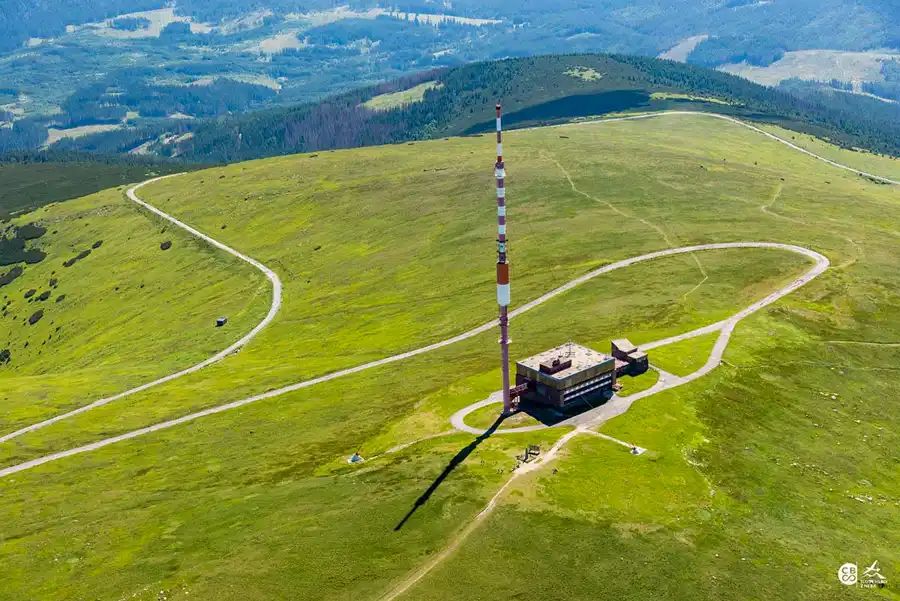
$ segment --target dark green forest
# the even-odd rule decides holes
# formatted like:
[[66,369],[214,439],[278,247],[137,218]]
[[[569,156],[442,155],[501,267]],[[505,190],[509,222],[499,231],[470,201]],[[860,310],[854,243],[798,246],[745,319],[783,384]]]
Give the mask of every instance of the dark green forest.
[[[511,128],[563,122],[574,118],[671,109],[719,112],[754,121],[769,122],[832,140],[840,144],[900,156],[900,105],[847,93],[844,86],[829,87],[802,81],[788,81],[783,90],[764,87],[725,73],[669,61],[634,56],[589,54],[512,59],[423,71],[414,75],[336,95],[319,102],[234,115],[225,111],[219,116],[197,120],[146,122],[136,126],[58,142],[51,151],[8,152],[0,158],[0,216],[159,174],[214,164],[284,154],[400,142],[490,131],[495,100],[503,99],[507,126]],[[425,82],[435,82],[420,101],[386,110],[373,110],[364,104],[375,96],[404,90]],[[7,136],[42,137],[41,126],[25,119],[4,130]],[[126,153],[149,140],[162,159]],[[181,102],[185,100],[158,96],[134,97],[134,102]],[[186,133],[177,144],[165,142]],[[592,77],[577,76],[588,70]]]
[[9,215],[32,210],[46,204],[78,197],[122,184],[141,181],[153,176],[199,168],[201,165],[187,165],[161,160],[135,156],[115,156],[109,157],[54,151],[7,154],[0,163],[0,221],[7,219]]
[[862,85],[863,91],[885,98],[894,100],[900,102],[900,61],[895,60],[883,62],[881,71],[885,81],[875,82],[864,82]]
[[[669,61],[623,55],[565,55],[505,60],[432,71],[339,95],[318,103],[211,120],[196,124],[193,138],[177,149],[183,159],[225,162],[297,152],[394,142],[468,133],[488,128],[494,100],[504,99],[509,124],[522,126],[557,122],[571,118],[632,110],[642,111],[678,108],[724,112],[747,119],[774,122],[794,129],[825,136],[843,145],[869,148],[878,152],[900,155],[900,107],[856,95],[822,92],[817,89],[800,90],[797,95],[765,87],[731,75]],[[421,102],[386,112],[368,110],[362,103],[379,94],[408,88],[425,81],[438,81],[442,87],[428,91]],[[718,98],[729,104],[649,98],[654,91]],[[584,80],[565,73],[575,68],[591,68],[603,76],[598,80]]]

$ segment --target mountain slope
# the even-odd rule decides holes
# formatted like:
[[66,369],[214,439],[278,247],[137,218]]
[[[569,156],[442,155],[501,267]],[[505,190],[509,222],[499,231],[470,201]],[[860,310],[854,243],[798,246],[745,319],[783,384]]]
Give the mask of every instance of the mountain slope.
[[[770,240],[805,245],[829,256],[832,267],[810,284],[739,324],[721,367],[681,390],[643,400],[602,430],[650,450],[639,458],[604,440],[580,437],[549,465],[523,478],[501,500],[497,510],[443,565],[409,592],[409,598],[596,598],[600,590],[625,599],[737,599],[748,589],[765,598],[838,600],[853,594],[834,581],[835,566],[857,555],[896,564],[898,542],[890,524],[899,483],[891,460],[897,447],[896,366],[900,319],[896,285],[897,191],[828,165],[732,123],[699,116],[670,115],[641,120],[512,131],[505,137],[513,298],[516,307],[601,265],[672,246],[742,240]],[[0,479],[0,561],[5,569],[0,598],[339,599],[376,599],[441,552],[499,490],[526,444],[548,448],[562,431],[483,437],[449,433],[449,416],[498,388],[496,331],[490,330],[435,351],[282,394]],[[0,445],[0,465],[6,466],[437,341],[495,319],[493,139],[483,136],[282,157],[217,168],[159,182],[140,191],[145,199],[274,268],[286,282],[284,310],[260,338],[216,367]],[[753,249],[712,252],[651,261],[580,286],[512,322],[515,358],[573,339],[601,349],[622,334],[641,344],[722,319],[797,277],[809,265],[788,253]],[[34,216],[39,223],[95,207],[91,198],[52,206]],[[137,246],[157,233],[157,223],[134,224]],[[114,227],[99,213],[79,219],[97,228]],[[353,467],[346,460],[358,448],[369,461]],[[102,200],[124,212],[124,201],[113,193]],[[169,333],[150,330],[155,344],[164,345]],[[472,124],[491,118],[490,110],[468,116]],[[203,287],[203,272],[181,278]],[[141,272],[131,269],[123,282],[136,283]],[[18,298],[24,281],[5,289]]]
[[[879,111],[855,112],[853,98],[838,99],[847,105],[828,106],[812,95],[803,100],[726,74],[660,60],[637,57],[597,55],[568,55],[505,60],[425,73],[380,86],[358,90],[319,103],[286,110],[276,110],[204,123],[191,129],[192,135],[176,147],[182,159],[231,161],[285,153],[403,141],[488,130],[491,124],[483,119],[498,98],[504,99],[508,125],[522,126],[614,112],[658,110],[676,107],[719,112],[776,123],[823,136],[844,144],[900,154],[900,105],[879,105]],[[420,101],[385,110],[372,110],[364,104],[374,97],[423,84],[433,82]]]
[[[120,189],[112,189],[67,203],[54,204],[16,218],[0,228],[0,249],[19,230],[34,222],[41,225],[41,235],[28,240],[26,246],[40,251],[41,260],[24,263],[0,254],[0,293],[3,297],[0,321],[0,353],[5,351],[2,372],[0,428],[4,434],[100,397],[117,393],[196,363],[233,343],[265,316],[269,298],[265,281],[251,268],[221,255],[183,233],[128,206]],[[218,316],[230,316],[228,328],[214,328]]]

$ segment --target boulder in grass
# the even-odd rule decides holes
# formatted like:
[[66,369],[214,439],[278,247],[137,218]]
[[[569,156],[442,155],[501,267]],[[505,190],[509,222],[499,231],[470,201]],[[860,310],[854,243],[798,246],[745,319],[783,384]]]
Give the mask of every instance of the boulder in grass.
[[0,364],[8,364],[11,359],[11,353],[9,349],[5,349],[0,352]]
[[165,241],[160,244],[160,249],[164,251],[170,249],[172,245],[172,241]]
[[44,314],[43,310],[38,310],[33,314],[29,317],[28,321],[29,325],[34,325],[41,320]]

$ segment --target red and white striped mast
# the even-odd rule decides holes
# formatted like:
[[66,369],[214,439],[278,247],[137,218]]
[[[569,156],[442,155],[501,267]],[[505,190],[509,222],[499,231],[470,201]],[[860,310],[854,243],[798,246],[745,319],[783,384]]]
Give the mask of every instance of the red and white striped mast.
[[507,259],[505,184],[505,167],[503,159],[501,113],[501,104],[497,102],[496,111],[497,156],[495,168],[497,203],[498,227],[497,294],[499,313],[502,382],[503,406],[503,414],[511,414],[512,408],[510,385],[509,364],[508,309],[510,300],[509,266]]

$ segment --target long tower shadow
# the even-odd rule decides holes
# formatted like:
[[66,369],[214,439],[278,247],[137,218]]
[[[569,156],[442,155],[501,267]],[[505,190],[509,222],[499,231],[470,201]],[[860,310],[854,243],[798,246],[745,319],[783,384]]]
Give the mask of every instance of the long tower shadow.
[[444,481],[481,443],[492,435],[498,428],[504,419],[504,416],[498,416],[494,423],[486,430],[455,455],[439,475],[423,493],[418,497],[409,511],[395,527],[393,531],[398,531],[402,529],[405,524],[421,506],[425,504],[432,495]]

